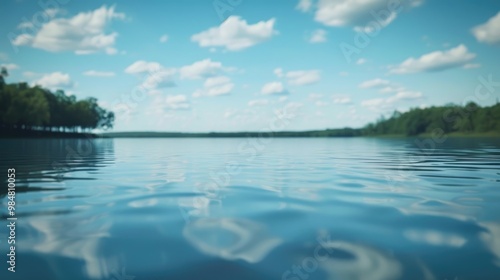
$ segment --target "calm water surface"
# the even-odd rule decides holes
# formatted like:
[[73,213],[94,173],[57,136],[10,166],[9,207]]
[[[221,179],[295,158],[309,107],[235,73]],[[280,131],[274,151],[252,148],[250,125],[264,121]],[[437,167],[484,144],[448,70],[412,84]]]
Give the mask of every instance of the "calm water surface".
[[[448,139],[442,144],[404,139],[237,139],[0,140],[0,167],[5,181],[8,168],[15,168],[17,180],[16,274],[7,271],[7,226],[0,229],[1,279],[136,279],[254,279],[258,280],[353,279],[389,280],[394,279],[500,279],[500,141],[496,139]],[[6,187],[0,191],[2,220],[6,225],[7,207]]]

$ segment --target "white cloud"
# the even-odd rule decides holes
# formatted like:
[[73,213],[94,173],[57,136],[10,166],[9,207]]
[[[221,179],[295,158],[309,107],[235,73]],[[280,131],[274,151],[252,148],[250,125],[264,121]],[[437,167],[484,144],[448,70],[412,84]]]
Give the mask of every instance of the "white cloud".
[[401,92],[406,90],[404,87],[397,84],[383,79],[378,78],[374,79],[365,81],[358,85],[359,88],[366,89],[379,89],[380,94],[381,93],[388,93]]
[[216,77],[211,77],[206,79],[204,83],[203,89],[198,90],[193,93],[193,97],[209,96],[211,97],[230,94],[234,88],[234,84],[229,77],[223,76],[218,76]]
[[252,107],[259,106],[264,106],[269,104],[269,100],[265,99],[259,99],[255,100],[252,100],[248,102],[248,106]]
[[114,72],[100,71],[90,70],[83,73],[83,74],[87,76],[102,77],[111,77],[115,76],[115,74]]
[[341,71],[343,72],[339,72],[339,75],[343,77],[349,76],[349,73],[345,71]]
[[264,85],[261,90],[261,93],[265,95],[280,94],[287,94],[287,92],[281,82],[271,82]]
[[306,12],[310,10],[312,6],[312,0],[300,0],[296,7],[296,9],[297,9],[303,12]]
[[64,73],[58,72],[52,72],[54,73],[45,74],[39,79],[33,82],[33,84],[38,85],[44,88],[53,89],[69,88],[73,87],[74,84],[71,79],[69,75]]
[[309,98],[313,100],[317,100],[323,98],[323,95],[321,94],[311,93],[310,95],[309,93]]
[[332,102],[335,104],[349,104],[351,103],[351,99],[347,96],[338,95],[334,95],[332,98]]
[[327,32],[325,30],[321,29],[318,29],[314,31],[309,39],[309,42],[312,43],[322,43],[327,41],[327,37],[326,39]]
[[409,100],[418,99],[424,96],[423,95],[421,92],[411,91],[401,91],[403,92],[398,92],[397,94],[386,99],[386,100],[388,103],[392,103],[403,100]]
[[229,77],[225,76],[217,76],[219,77],[214,77],[206,79],[204,86],[206,88],[210,88],[218,86],[224,84],[230,83],[231,81],[231,79]]
[[274,70],[274,74],[278,77],[280,78],[284,76],[283,69],[281,68],[277,68]]
[[[398,12],[404,8],[410,9],[419,5],[423,0],[411,0],[397,3],[401,5],[393,5],[394,1],[378,0],[319,0],[315,13],[315,20],[327,26],[341,27],[346,26],[355,27],[357,30],[372,31],[374,27],[370,23],[377,23],[379,26],[384,27],[391,23],[396,17]],[[308,7],[299,10],[307,11],[312,7],[306,5],[301,7]]]
[[384,87],[379,90],[380,93],[390,93],[404,91],[405,89],[404,87],[394,86],[396,85],[392,85]]
[[93,11],[83,12],[78,14],[71,18],[55,18],[42,25],[36,34],[30,34],[26,33],[18,35],[12,42],[16,46],[26,45],[31,47],[53,52],[73,51],[77,54],[88,54],[103,51],[109,54],[114,54],[118,51],[114,47],[118,33],[114,32],[110,33],[105,33],[113,19],[125,19],[124,13],[117,13],[114,6],[109,7],[103,6]]
[[185,95],[180,94],[178,95],[168,95],[164,97],[157,95],[152,104],[150,108],[145,114],[152,114],[156,116],[156,118],[163,118],[169,114],[168,110],[169,111],[178,110],[187,110],[191,108],[191,105],[188,99]]
[[218,27],[213,27],[207,30],[192,36],[191,40],[198,43],[202,47],[223,47],[230,51],[239,51],[263,42],[269,39],[278,32],[274,30],[275,19],[273,18],[267,21],[263,21],[253,24],[249,24],[238,16],[230,16]]
[[135,62],[129,66],[125,69],[125,73],[132,74],[147,74],[144,79],[141,87],[151,91],[166,87],[171,87],[175,86],[174,76],[178,71],[174,68],[167,68],[163,67],[160,63],[156,62],[149,62],[141,60]]
[[385,103],[386,103],[386,100],[383,98],[373,98],[375,99],[371,99],[365,100],[361,102],[361,106],[366,107],[371,109],[375,109],[379,107]]
[[374,79],[365,81],[360,84],[359,83],[359,88],[361,88],[365,89],[381,87],[389,85],[390,83],[389,81],[378,78]]
[[165,43],[167,42],[169,38],[168,35],[165,34],[161,36],[159,40],[161,43]]
[[177,71],[173,68],[169,69],[163,68],[159,70],[148,74],[144,80],[142,84],[142,87],[149,90],[153,90],[166,87],[173,87],[176,85],[174,79],[174,75],[175,75]]
[[206,59],[199,61],[193,63],[193,64],[181,67],[180,74],[181,78],[186,79],[201,79],[216,76],[222,72],[231,70],[231,69],[223,67],[222,63],[213,61],[210,59]]
[[357,65],[361,65],[366,63],[367,61],[367,60],[363,58],[359,58],[356,62]]
[[11,63],[7,64],[1,64],[0,67],[3,67],[10,71],[13,70],[18,69],[19,67],[18,65]]
[[426,54],[418,58],[414,58],[412,57],[407,59],[397,66],[390,67],[390,73],[399,74],[403,74],[423,72],[441,71],[447,69],[463,66],[476,57],[476,54],[468,52],[467,47],[462,44],[447,51],[437,51]]
[[365,107],[373,111],[377,111],[377,112],[393,110],[398,103],[404,101],[411,101],[421,99],[423,98],[423,94],[421,92],[411,91],[401,91],[394,95],[387,98],[377,98],[365,100],[361,102],[361,106]]
[[288,79],[288,83],[292,85],[307,85],[316,83],[321,79],[320,72],[321,71],[315,70],[310,70],[308,71],[291,71],[286,73],[286,78]]
[[329,103],[322,101],[316,101],[315,104],[317,107],[321,107],[328,106],[329,104]]
[[164,104],[166,109],[177,110],[183,110],[188,109],[190,108],[190,104],[188,101],[187,97],[184,95],[169,95],[165,97],[165,102]]
[[290,85],[300,86],[312,84],[316,83],[321,80],[321,75],[319,70],[304,70],[290,71],[285,73],[282,68],[277,68],[272,72],[279,78],[285,77]]
[[462,67],[465,69],[471,69],[480,68],[481,66],[481,64],[475,63],[469,63],[467,64],[466,64]]
[[491,18],[485,23],[475,27],[471,30],[473,34],[478,41],[482,43],[493,44],[500,44],[500,11],[496,15]]
[[137,74],[147,72],[153,72],[158,71],[163,68],[158,62],[149,62],[142,60],[140,60],[135,62],[129,66],[125,69],[125,72],[129,74]]

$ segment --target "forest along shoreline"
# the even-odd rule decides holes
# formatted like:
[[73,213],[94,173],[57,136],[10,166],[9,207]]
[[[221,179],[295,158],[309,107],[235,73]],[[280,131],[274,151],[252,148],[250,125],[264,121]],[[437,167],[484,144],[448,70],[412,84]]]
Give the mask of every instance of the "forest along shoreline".
[[[114,113],[100,107],[96,98],[91,97],[78,101],[75,96],[67,96],[63,90],[52,92],[39,86],[31,86],[26,83],[18,83],[6,84],[5,79],[8,75],[7,70],[3,67],[0,72],[0,138],[82,138],[95,137],[118,138],[122,137],[133,138],[155,138],[159,137],[168,138],[197,138],[262,137],[263,132],[220,132],[198,133],[163,132],[102,132],[113,128],[115,117]],[[413,108],[406,112],[395,111],[389,118],[381,117],[376,122],[368,124],[362,128],[344,128],[306,131],[286,131],[272,132],[272,137],[360,137],[364,136],[375,137],[424,137],[445,134],[452,137],[500,137],[500,104],[497,99],[497,104],[482,107],[472,101],[464,105],[448,104],[444,106],[435,106],[424,108]]]
[[115,117],[113,112],[110,112],[99,106],[96,98],[90,97],[78,101],[74,95],[67,95],[63,90],[58,90],[54,92],[36,85],[31,86],[24,82],[18,83],[6,84],[5,79],[8,75],[7,69],[3,68],[0,71],[0,135],[3,137],[77,137],[93,135],[92,131],[98,129],[105,130],[113,127]]

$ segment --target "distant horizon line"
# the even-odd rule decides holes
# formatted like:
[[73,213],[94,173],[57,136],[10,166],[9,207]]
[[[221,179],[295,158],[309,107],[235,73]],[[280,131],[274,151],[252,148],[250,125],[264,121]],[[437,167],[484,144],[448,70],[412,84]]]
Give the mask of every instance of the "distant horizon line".
[[223,133],[265,133],[274,132],[272,133],[281,132],[291,132],[295,133],[302,132],[315,132],[333,130],[340,130],[344,129],[359,130],[364,128],[342,127],[344,128],[329,128],[319,129],[297,130],[277,130],[255,131],[250,130],[234,131],[197,131],[193,132],[171,131],[136,131],[138,130],[130,131],[106,131],[94,133],[95,134],[102,134],[123,133],[161,133],[184,134],[200,134]]

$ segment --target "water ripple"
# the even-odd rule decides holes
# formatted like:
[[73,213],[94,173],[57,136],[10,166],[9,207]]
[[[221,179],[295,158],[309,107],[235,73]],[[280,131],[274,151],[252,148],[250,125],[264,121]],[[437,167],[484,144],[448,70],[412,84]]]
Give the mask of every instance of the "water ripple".
[[[16,167],[18,232],[19,254],[34,263],[51,263],[15,273],[18,279],[112,279],[115,269],[125,269],[139,279],[281,279],[293,266],[309,268],[307,275],[312,279],[460,279],[497,279],[500,274],[500,187],[500,144],[494,139],[450,139],[432,149],[419,150],[412,139],[274,139],[253,154],[237,149],[247,139],[192,139],[0,140],[1,169]],[[314,247],[322,245],[331,255],[314,265]],[[317,243],[318,232],[326,232],[333,237],[329,242]],[[8,200],[5,189],[0,192],[2,208],[6,209]]]

